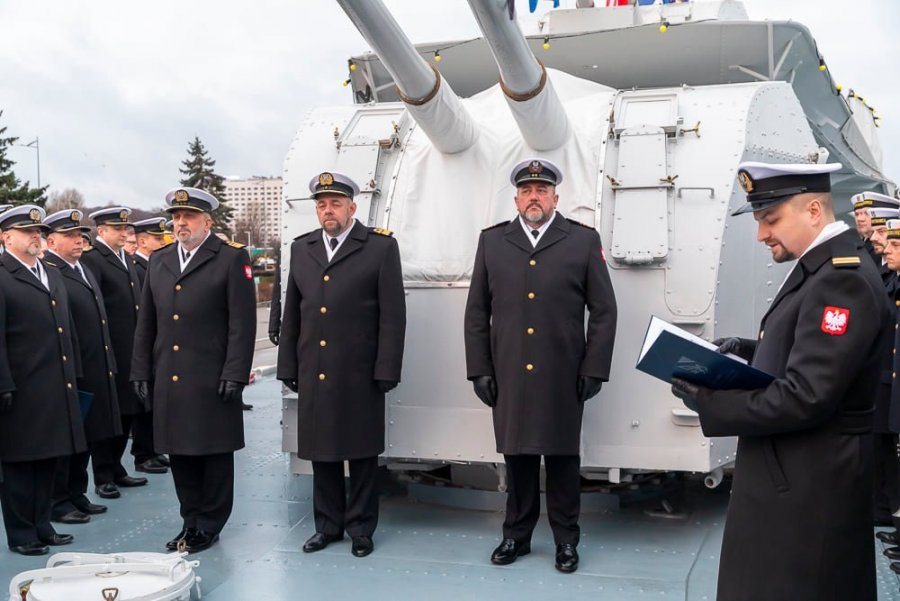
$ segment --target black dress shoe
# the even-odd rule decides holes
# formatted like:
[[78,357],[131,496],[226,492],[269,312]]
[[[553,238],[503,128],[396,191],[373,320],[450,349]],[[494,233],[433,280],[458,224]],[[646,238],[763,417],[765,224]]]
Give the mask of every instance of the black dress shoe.
[[43,543],[37,542],[16,546],[11,546],[9,547],[11,551],[22,555],[31,556],[44,555],[49,553],[49,547]]
[[357,557],[364,557],[370,554],[374,549],[374,544],[372,538],[368,536],[360,536],[356,537],[352,537],[351,553]]
[[874,534],[878,540],[884,543],[891,545],[900,545],[900,537],[898,537],[897,531],[879,531]]
[[82,498],[72,501],[73,505],[81,512],[90,515],[95,515],[105,513],[108,508],[104,505],[95,504],[91,502],[86,498]]
[[146,485],[149,481],[145,478],[141,477],[123,476],[125,477],[116,478],[114,483],[118,486],[127,488],[132,487],[138,487]]
[[213,544],[219,540],[219,535],[201,530],[197,529],[190,535],[186,535],[185,541],[186,543],[186,551],[189,553],[196,553],[210,548]]
[[171,465],[168,456],[167,456],[163,454],[159,454],[161,455],[157,455],[154,459],[160,464],[166,467],[170,467]]
[[166,549],[172,551],[176,551],[180,542],[187,539],[189,537],[193,538],[196,537],[197,529],[195,528],[182,528],[182,530],[172,539],[166,543]]
[[494,550],[491,556],[491,563],[498,565],[507,565],[513,563],[517,557],[526,555],[530,553],[530,542],[519,542],[514,539],[508,538],[503,540],[499,546]]
[[91,520],[90,516],[76,509],[68,513],[52,517],[52,521],[67,524],[82,524],[87,523]]
[[41,538],[41,543],[45,545],[58,546],[71,544],[74,540],[73,536],[69,534],[54,534],[49,538]]
[[327,535],[317,532],[308,539],[304,544],[302,548],[303,552],[310,553],[319,551],[327,547],[330,543],[339,541],[343,539],[342,535],[335,536],[333,535]]
[[96,494],[102,498],[107,499],[115,499],[120,498],[121,494],[117,486],[113,483],[105,483],[96,487],[95,490]]
[[163,474],[168,472],[168,467],[159,462],[156,458],[152,458],[141,463],[135,464],[135,471],[153,474]]
[[893,547],[889,547],[884,550],[883,553],[886,557],[894,561],[900,560],[900,546]]
[[579,561],[579,557],[577,552],[576,545],[569,543],[557,545],[556,551],[555,566],[558,571],[565,573],[571,573],[577,570]]
[[891,562],[890,566],[889,566],[892,571],[898,574],[900,574],[900,562]]

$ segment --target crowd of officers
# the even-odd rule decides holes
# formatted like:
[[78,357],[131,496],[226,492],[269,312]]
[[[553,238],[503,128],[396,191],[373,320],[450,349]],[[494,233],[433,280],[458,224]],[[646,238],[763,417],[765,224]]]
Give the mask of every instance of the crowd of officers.
[[72,535],[58,533],[52,523],[83,524],[108,510],[88,497],[89,465],[93,474],[94,492],[101,499],[120,499],[123,489],[148,485],[148,479],[128,474],[123,457],[130,437],[135,472],[160,474],[172,471],[184,526],[166,547],[200,551],[215,543],[231,511],[233,496],[233,452],[243,446],[242,389],[248,382],[254,346],[256,298],[248,254],[241,246],[212,234],[210,214],[219,202],[201,189],[179,188],[165,196],[171,222],[161,217],[132,222],[127,207],[109,207],[89,214],[97,233],[92,243],[86,218],[79,209],[65,209],[48,216],[37,206],[0,207],[3,250],[0,261],[0,502],[9,549],[24,555],[45,555],[52,546],[72,543]]
[[[10,549],[38,555],[72,538],[55,532],[50,521],[84,521],[106,509],[87,500],[87,464],[92,461],[97,495],[115,499],[121,487],[144,485],[120,465],[129,431],[138,471],[172,471],[184,526],[166,547],[200,551],[215,543],[231,512],[234,485],[233,452],[243,446],[241,394],[250,370],[255,330],[254,291],[249,258],[240,246],[209,235],[216,199],[202,190],[181,187],[166,196],[177,242],[163,247],[164,219],[129,224],[129,209],[112,208],[92,213],[98,236],[92,250],[84,250],[81,211],[61,211],[46,218],[39,207],[16,207],[0,214],[5,252],[0,261],[0,458],[4,477],[0,496]],[[671,392],[697,413],[706,436],[738,436],[738,453],[720,564],[719,601],[875,599],[872,518],[900,526],[900,391],[894,334],[900,322],[900,200],[868,191],[853,197],[858,233],[835,218],[829,175],[841,166],[743,163],[737,173],[748,202],[733,214],[751,213],[775,262],[796,261],[765,314],[755,339],[722,338],[718,349],[743,357],[776,378],[758,390],[714,390],[674,377]],[[493,564],[506,565],[529,553],[540,511],[541,462],[546,470],[546,508],[556,547],[555,568],[569,574],[578,568],[581,421],[585,404],[609,380],[618,309],[598,231],[557,212],[562,171],[549,160],[533,157],[510,170],[517,216],[481,231],[463,320],[466,368],[476,396],[492,410],[497,452],[504,454],[509,482],[501,544],[489,556]],[[354,217],[359,186],[343,173],[323,172],[308,185],[321,227],[294,239],[284,282],[284,304],[273,312],[269,335],[278,347],[277,378],[298,395],[298,456],[312,462],[315,533],[302,549],[314,553],[350,535],[352,555],[363,557],[373,552],[379,508],[376,474],[384,443],[385,395],[400,382],[407,319],[399,247],[389,230],[364,226]],[[879,531],[889,558],[900,559],[900,532]],[[130,226],[137,232],[135,259],[123,251]],[[42,231],[47,233],[48,255],[38,261]],[[803,551],[795,546],[798,534],[810,541]]]

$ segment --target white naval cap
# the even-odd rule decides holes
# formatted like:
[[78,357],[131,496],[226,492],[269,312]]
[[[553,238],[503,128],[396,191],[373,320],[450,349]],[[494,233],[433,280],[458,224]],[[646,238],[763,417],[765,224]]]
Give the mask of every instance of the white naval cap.
[[89,216],[94,221],[96,226],[103,225],[131,225],[128,220],[131,213],[131,209],[126,207],[109,207],[92,212]]
[[895,239],[900,240],[900,219],[888,219],[885,225],[887,226],[886,237],[888,239]]
[[563,175],[561,169],[554,163],[547,159],[536,157],[532,157],[519,162],[512,169],[510,173],[510,181],[513,186],[517,186],[530,181],[540,181],[556,186],[562,183],[563,179]]
[[84,215],[82,211],[78,209],[65,209],[57,211],[43,219],[43,223],[49,227],[54,232],[61,232],[76,231],[86,232],[90,231],[90,227],[84,225]]
[[886,225],[887,220],[900,218],[900,208],[888,208],[878,207],[876,208],[870,208],[866,210],[870,217],[872,226],[879,226]]
[[38,228],[44,231],[51,229],[42,222],[46,214],[43,208],[35,205],[21,205],[9,209],[0,214],[0,230],[17,229],[25,229]]
[[747,197],[747,202],[731,215],[736,215],[763,210],[781,203],[798,194],[831,191],[830,174],[842,168],[841,163],[821,164],[786,164],[755,162],[743,162],[738,167],[737,178]]
[[852,196],[851,201],[854,210],[865,208],[900,208],[900,200],[883,194],[867,191]]
[[145,233],[155,235],[163,235],[168,233],[166,227],[167,221],[165,217],[154,217],[134,222],[133,226],[136,234]]
[[352,199],[359,194],[360,190],[359,186],[349,177],[343,174],[335,172],[323,172],[309,180],[309,188],[311,197],[315,199],[320,194],[328,193],[342,195]]
[[169,212],[183,209],[209,213],[217,209],[220,203],[213,195],[206,191],[201,189],[190,187],[179,187],[168,192],[165,197],[165,201],[168,206],[164,211]]

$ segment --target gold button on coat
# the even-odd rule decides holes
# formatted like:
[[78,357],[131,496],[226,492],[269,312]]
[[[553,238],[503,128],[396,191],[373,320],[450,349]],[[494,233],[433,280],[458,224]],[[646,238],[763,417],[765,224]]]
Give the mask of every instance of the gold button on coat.
[[178,314],[174,314],[173,316],[173,320],[179,320],[180,318]]
[[537,264],[536,260],[532,259],[529,261],[529,265],[531,266],[535,266]]
[[65,363],[67,361],[67,357],[66,355],[62,355],[62,359]]
[[324,306],[323,305],[320,309],[320,313],[325,314],[327,312],[327,308]]
[[318,377],[320,381],[324,381],[326,379],[326,375],[324,373],[320,373]]
[[535,368],[534,367],[532,363],[531,365],[530,363],[526,365],[526,370],[531,371]]
[[67,383],[67,387],[68,389],[72,389],[72,385],[71,383]]
[[[55,300],[51,300],[51,302],[52,306],[56,306],[56,304],[57,304]],[[900,305],[900,302],[898,302],[898,305]]]
[[323,339],[324,340],[320,340],[320,347],[324,347],[327,346],[327,341]]
[[175,382],[176,382],[180,379],[179,378],[177,375],[173,375],[172,377],[172,381]]
[[533,335],[535,330],[533,330],[535,329],[530,327],[526,330],[528,335]]
[[532,292],[529,292],[527,296],[530,299],[534,299],[536,295]]
[[178,352],[180,349],[179,344],[178,346],[177,344],[173,346],[173,351]]
[[327,282],[330,281],[330,276],[328,275],[324,275],[323,277],[323,281]]
[[180,291],[182,288],[183,287],[179,284],[176,284],[175,289],[176,291]]
[[63,329],[62,327],[58,327],[58,333],[62,334],[63,333]]

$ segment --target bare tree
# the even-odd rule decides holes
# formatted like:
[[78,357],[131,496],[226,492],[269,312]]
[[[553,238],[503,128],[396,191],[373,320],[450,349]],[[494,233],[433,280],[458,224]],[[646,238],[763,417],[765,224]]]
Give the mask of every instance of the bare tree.
[[57,211],[65,209],[84,209],[85,205],[85,201],[83,195],[76,189],[71,188],[60,191],[56,191],[52,192],[46,205],[47,214],[51,214]]
[[263,246],[264,238],[268,237],[264,226],[266,219],[265,208],[264,203],[260,201],[248,207],[243,211],[238,219],[233,222],[231,229],[234,234],[235,240],[243,244],[251,243],[249,244],[257,247]]

